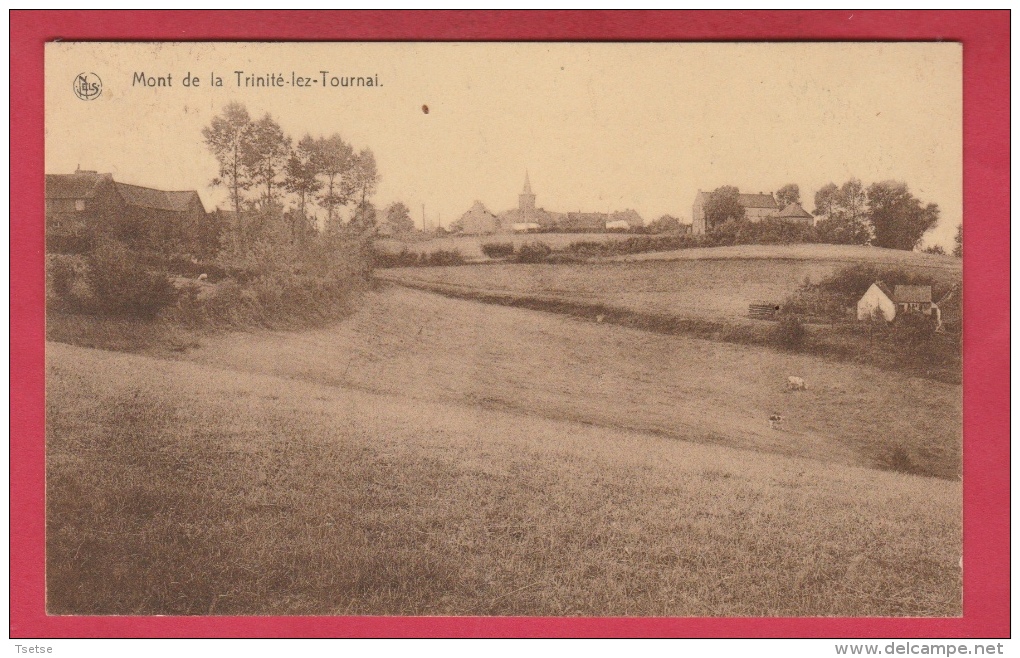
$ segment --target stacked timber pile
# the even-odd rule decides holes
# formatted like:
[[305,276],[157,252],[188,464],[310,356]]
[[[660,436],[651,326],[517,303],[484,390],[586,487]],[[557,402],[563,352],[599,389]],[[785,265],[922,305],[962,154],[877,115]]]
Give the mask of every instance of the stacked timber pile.
[[775,320],[780,307],[778,304],[763,302],[757,302],[749,305],[749,309],[748,313],[749,317],[754,319]]

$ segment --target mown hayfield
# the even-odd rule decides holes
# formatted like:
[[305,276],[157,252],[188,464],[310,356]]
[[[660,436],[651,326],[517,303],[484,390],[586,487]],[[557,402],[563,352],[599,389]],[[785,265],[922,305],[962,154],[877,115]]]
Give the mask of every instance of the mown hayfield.
[[[47,603],[50,614],[290,614],[718,616],[953,616],[961,614],[961,486],[956,482],[683,441],[659,435],[430,398],[424,389],[442,387],[410,368],[403,395],[376,393],[314,380],[279,356],[279,375],[261,372],[261,364],[203,365],[49,343],[47,349]],[[382,371],[389,359],[418,363],[416,343],[441,344],[440,324],[408,322],[368,349]],[[473,352],[458,360],[471,376],[507,365]],[[610,350],[628,348],[636,338],[623,333],[605,337]],[[530,382],[532,389],[555,390],[560,382],[555,374]],[[613,368],[600,376],[610,385],[618,375]],[[334,370],[362,367],[337,359]],[[426,310],[438,321],[442,308]]]
[[816,282],[852,264],[861,262],[925,268],[925,272],[952,282],[960,279],[959,259],[902,251],[828,245],[760,246],[747,246],[695,249],[659,254],[643,254],[580,264],[519,264],[501,263],[435,268],[404,268],[377,270],[376,277],[470,294],[505,293],[542,299],[598,304],[631,311],[713,321],[732,321],[746,318],[749,304],[758,301],[781,303],[807,281]]
[[544,242],[554,249],[562,249],[575,242],[582,241],[614,241],[634,237],[634,234],[614,233],[587,233],[577,234],[544,233],[536,234],[453,235],[423,239],[423,235],[407,239],[383,238],[376,240],[376,247],[395,254],[404,249],[420,253],[425,253],[440,250],[459,250],[466,260],[488,260],[481,250],[482,245],[488,243],[504,243],[511,242],[517,247],[527,242]]

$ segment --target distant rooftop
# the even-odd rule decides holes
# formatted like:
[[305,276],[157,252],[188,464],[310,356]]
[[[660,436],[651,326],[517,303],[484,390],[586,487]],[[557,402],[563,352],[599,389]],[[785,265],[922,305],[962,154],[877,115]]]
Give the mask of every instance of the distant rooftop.
[[102,182],[107,181],[112,182],[112,173],[100,174],[94,171],[79,171],[73,174],[48,174],[45,178],[45,198],[50,199],[83,199],[91,197]]
[[811,214],[804,210],[802,206],[798,203],[794,202],[789,204],[779,213],[778,217],[783,218],[805,218],[812,219],[813,217]]
[[116,187],[121,196],[128,204],[140,207],[178,212],[187,211],[194,200],[199,199],[196,191],[166,191],[122,183],[116,183]]
[[771,194],[757,193],[759,194],[745,194],[741,193],[737,199],[742,207],[749,208],[778,209],[778,205],[774,198]]

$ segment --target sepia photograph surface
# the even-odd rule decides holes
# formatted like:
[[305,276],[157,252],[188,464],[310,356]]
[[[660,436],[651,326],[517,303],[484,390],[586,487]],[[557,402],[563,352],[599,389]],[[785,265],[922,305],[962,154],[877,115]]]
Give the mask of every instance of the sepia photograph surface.
[[46,392],[46,606],[49,615],[331,615],[666,617],[959,617],[962,613],[962,48],[950,43],[54,43],[45,49]]

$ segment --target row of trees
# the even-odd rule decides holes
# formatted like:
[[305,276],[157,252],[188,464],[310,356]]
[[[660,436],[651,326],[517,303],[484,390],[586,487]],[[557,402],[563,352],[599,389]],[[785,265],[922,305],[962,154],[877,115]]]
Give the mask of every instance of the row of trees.
[[933,203],[924,204],[911,193],[906,183],[898,181],[886,181],[874,183],[865,188],[859,179],[850,179],[839,187],[831,183],[820,189],[815,196],[816,214],[825,217],[819,224],[820,230],[835,242],[853,244],[871,244],[882,247],[905,250],[911,250],[918,246],[924,234],[938,223],[940,212],[938,205]]
[[[924,234],[937,224],[940,212],[937,203],[924,204],[911,193],[905,183],[898,181],[881,181],[865,187],[859,179],[850,179],[840,186],[830,183],[818,190],[814,196],[818,239],[824,242],[839,244],[867,244],[894,249],[911,250],[918,246]],[[739,189],[731,186],[723,186],[712,192],[703,208],[708,226],[718,226],[728,221],[741,221],[745,219],[745,210],[739,201]],[[800,192],[797,184],[788,184],[777,192],[776,199],[780,209],[792,203],[800,203]]]
[[367,148],[357,151],[338,134],[317,137],[307,134],[295,143],[269,114],[254,120],[244,105],[232,102],[202,130],[205,143],[219,164],[218,175],[211,183],[229,190],[232,209],[240,217],[247,213],[273,213],[282,209],[285,195],[292,195],[297,216],[306,223],[315,223],[313,205],[325,211],[326,226],[331,227],[340,220],[340,209],[355,204],[352,220],[374,221],[374,208],[370,208],[370,198],[375,192],[380,178],[372,151]]

